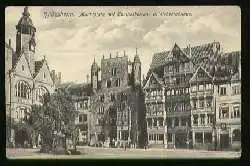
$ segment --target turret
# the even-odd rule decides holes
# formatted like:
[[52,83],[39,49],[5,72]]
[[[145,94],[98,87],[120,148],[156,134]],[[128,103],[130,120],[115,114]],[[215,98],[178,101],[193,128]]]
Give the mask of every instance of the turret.
[[133,78],[134,82],[133,80],[135,86],[137,85],[141,85],[141,62],[139,56],[137,52],[137,47],[136,49],[136,54],[134,58],[133,67]]
[[93,92],[97,92],[96,91],[98,87],[98,76],[99,68],[96,62],[95,63],[95,58],[94,61],[91,66],[91,84]]
[[24,53],[28,61],[32,74],[34,74],[35,70],[35,58],[34,56],[36,44],[35,39],[35,35],[36,29],[34,26],[30,17],[30,14],[28,10],[28,7],[25,7],[21,17],[16,26],[17,33],[16,34],[16,50],[17,54],[19,54]]

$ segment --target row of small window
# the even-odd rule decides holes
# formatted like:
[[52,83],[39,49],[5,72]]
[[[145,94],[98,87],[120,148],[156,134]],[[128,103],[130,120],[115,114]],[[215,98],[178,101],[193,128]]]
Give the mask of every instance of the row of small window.
[[150,92],[146,92],[146,96],[149,97],[154,97],[161,96],[162,98],[163,95],[162,90],[153,90]]
[[169,73],[176,72],[174,73],[183,72],[186,70],[189,70],[189,64],[187,63],[179,63],[181,64],[174,65],[170,65],[166,67],[165,68],[165,72],[167,73]]
[[159,126],[163,126],[164,124],[164,119],[162,118],[149,118],[147,119],[148,125],[148,127],[152,127],[153,126],[154,127]]
[[[241,91],[240,87],[238,84],[237,86],[233,86],[232,89],[232,95],[240,95]],[[218,87],[218,92],[220,96],[226,96],[228,94],[227,89],[226,87],[220,87],[219,89]]]
[[[205,99],[203,98],[198,100],[193,100],[191,101],[192,105],[192,109],[197,109],[197,104],[198,102],[199,108],[202,108],[207,107],[208,108],[212,106],[212,99]],[[206,106],[205,104],[206,102]]]
[[191,86],[191,92],[201,91],[206,90],[212,90],[213,86],[212,88],[212,84],[202,84],[198,85],[195,85]]
[[[229,117],[229,107],[221,107],[219,110],[219,119],[228,119]],[[232,112],[231,111],[231,116],[232,120],[234,118],[240,118],[241,114],[240,116],[240,107],[238,106],[234,106]]]
[[164,110],[164,104],[149,104],[151,105],[147,104],[146,106],[146,110],[149,111],[153,111]]
[[[112,81],[111,80],[107,80],[106,82],[106,86],[107,88],[111,88],[112,84]],[[115,80],[114,86],[116,87],[120,87],[120,78],[116,79],[118,80]]]
[[[109,97],[110,95],[110,101],[113,101],[117,99],[115,98],[118,98],[118,94],[116,97],[116,94],[114,93],[110,93]],[[127,96],[126,93],[121,93],[120,95],[119,93],[121,101],[127,100]],[[104,103],[105,97],[104,95],[100,95],[99,98],[99,99],[102,103],[103,101]]]
[[[28,82],[23,81],[19,81],[16,85],[15,90],[15,94],[18,98],[19,97],[27,99],[31,99],[31,89],[27,83]],[[44,95],[48,93],[48,90],[47,89],[43,87],[39,87],[36,91],[35,96],[37,101],[43,102],[44,96]]]
[[170,112],[183,112],[190,111],[190,104],[188,103],[178,103],[174,105],[170,105],[167,107],[167,111]]
[[19,109],[15,112],[16,116],[16,119],[23,119],[27,118],[27,109],[21,108]]
[[[89,108],[88,103],[88,101],[84,101],[83,103],[79,103],[79,108],[84,109],[88,109]],[[78,108],[78,103],[76,103],[76,107]]]
[[149,134],[148,137],[149,141],[163,141],[164,139],[164,134]]
[[178,89],[173,89],[165,91],[168,92],[166,94],[168,95],[165,97],[170,96],[181,95],[185,94],[189,94],[189,88],[182,88]]
[[205,120],[205,114],[201,114],[199,115],[193,115],[193,120],[192,124],[195,125],[200,125],[198,124],[203,125],[205,125],[207,123],[208,124],[212,124],[214,120],[214,115],[210,114],[207,115],[207,122],[205,122],[206,118]]
[[[106,124],[108,124],[114,126],[116,125],[116,119],[114,118],[112,118],[108,120],[107,119]],[[103,118],[99,118],[101,119],[97,119],[96,124],[102,126],[106,123],[105,122]]]
[[170,127],[172,127],[185,126],[189,125],[190,121],[188,118],[182,117],[184,118],[167,118],[166,122],[167,120],[167,126]]
[[165,83],[168,84],[176,84],[174,85],[187,84],[188,82],[188,77],[184,76],[178,76],[176,77],[172,77],[168,79],[165,79]]

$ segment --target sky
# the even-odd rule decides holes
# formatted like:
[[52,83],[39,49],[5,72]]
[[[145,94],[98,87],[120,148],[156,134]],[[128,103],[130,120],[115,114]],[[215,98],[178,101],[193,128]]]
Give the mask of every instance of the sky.
[[[241,11],[239,7],[235,6],[184,6],[138,7],[129,6],[111,7],[91,7],[87,6],[83,7],[78,6],[74,7],[50,7],[46,6],[36,7],[29,7],[30,16],[36,29],[36,59],[38,60],[45,56],[49,64],[50,68],[62,73],[62,82],[70,82],[74,81],[78,83],[86,82],[86,75],[90,73],[90,68],[94,58],[99,65],[102,57],[109,58],[111,52],[111,57],[119,56],[123,56],[124,51],[132,61],[136,52],[136,48],[142,63],[142,74],[146,75],[148,71],[154,53],[169,50],[177,43],[180,47],[184,48],[189,45],[193,46],[207,43],[215,41],[221,42],[222,50],[226,52],[233,51],[241,51]],[[15,48],[16,25],[22,15],[24,7],[18,6],[13,7],[12,6],[5,8],[5,42],[11,39],[13,48]],[[45,17],[47,13],[53,12],[74,13],[73,17]],[[148,16],[118,16],[118,12],[127,13],[148,13]],[[185,16],[170,16],[168,15],[162,16],[159,14],[168,12],[181,13],[189,13]],[[89,12],[96,13],[104,13],[104,16],[99,16],[89,15]],[[108,16],[108,13],[115,12],[115,16]],[[85,15],[80,17],[81,13],[85,13]],[[153,13],[158,14],[153,16]]]

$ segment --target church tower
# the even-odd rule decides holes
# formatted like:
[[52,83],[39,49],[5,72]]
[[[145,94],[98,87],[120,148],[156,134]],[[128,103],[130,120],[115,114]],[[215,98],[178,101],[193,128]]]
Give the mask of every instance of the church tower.
[[30,14],[28,10],[28,7],[25,7],[21,17],[16,26],[17,33],[16,34],[16,53],[20,55],[20,54],[24,53],[29,64],[32,74],[34,74],[35,70],[35,58],[34,56],[36,43],[35,40],[35,35],[36,29],[34,26],[30,17]]
[[136,49],[136,54],[134,58],[133,69],[133,78],[134,82],[133,80],[135,86],[137,85],[141,85],[141,62],[138,54],[137,53],[137,47]]
[[98,87],[98,76],[99,68],[96,62],[95,63],[95,58],[94,61],[92,65],[91,66],[91,85],[93,92],[97,92],[96,91]]

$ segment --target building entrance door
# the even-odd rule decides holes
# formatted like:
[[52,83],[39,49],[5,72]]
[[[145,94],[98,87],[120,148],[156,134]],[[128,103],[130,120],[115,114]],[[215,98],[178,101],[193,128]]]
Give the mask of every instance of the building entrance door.
[[222,150],[225,149],[229,148],[229,134],[220,134],[220,146]]
[[183,148],[181,149],[186,148],[187,148],[186,143],[186,136],[187,138],[186,133],[176,133],[175,136],[175,147],[178,148]]

